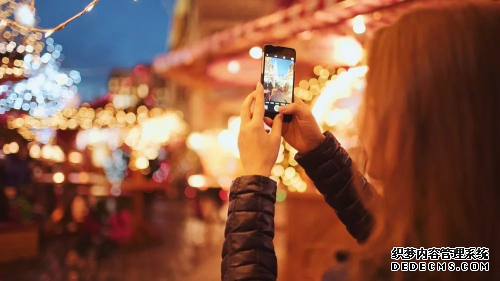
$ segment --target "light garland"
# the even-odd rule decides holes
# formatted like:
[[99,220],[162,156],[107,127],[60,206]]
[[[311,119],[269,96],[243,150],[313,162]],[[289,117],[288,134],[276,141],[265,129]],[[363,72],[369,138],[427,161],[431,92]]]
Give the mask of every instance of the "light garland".
[[[59,71],[61,56],[62,46],[55,44],[53,38],[47,39],[46,52],[42,55],[34,55],[30,52],[33,48],[29,49],[23,60],[16,60],[14,63],[16,67],[12,68],[0,68],[0,79],[5,74],[9,74],[13,73],[17,75],[27,77],[27,79],[16,83],[9,81],[0,86],[0,115],[12,109],[20,111],[26,111],[31,115],[40,118],[45,118],[59,112],[70,104],[74,98],[78,90],[76,86],[81,80],[80,74],[76,71],[71,71],[67,74]],[[3,49],[3,43],[0,43],[0,53]],[[1,60],[8,62],[9,58],[5,57]]]
[[[33,17],[33,25],[34,23],[35,0],[29,0],[18,3],[12,0],[0,0],[0,5],[4,6],[7,2],[10,9],[1,9],[5,11],[0,18],[0,30],[8,26],[14,29],[23,30],[30,32],[40,32],[45,34],[45,37],[49,37],[55,32],[61,30],[66,27],[66,25],[85,14],[85,13],[90,12],[99,1],[100,0],[94,0],[90,3],[81,11],[65,21],[55,27],[51,28],[42,28],[30,26],[25,23],[20,23],[21,19],[17,17],[15,21],[8,18],[14,13],[21,10],[26,17]],[[31,11],[31,15],[27,14]]]
[[[332,67],[323,68],[322,66],[315,66],[314,73],[319,77],[300,81],[299,86],[295,88],[295,95],[305,101],[305,103],[312,105],[312,112],[323,131],[332,131],[336,137],[343,145],[347,149],[355,147],[358,133],[357,129],[354,123],[354,119],[361,100],[361,93],[364,86],[364,76],[367,70],[365,66],[346,69],[341,67],[336,69]],[[307,190],[307,183],[301,176],[301,169],[295,159],[297,151],[284,141],[281,145],[276,163],[271,172],[271,178],[277,182],[286,186],[289,192],[297,192],[302,193]],[[284,189],[281,195],[286,197]]]

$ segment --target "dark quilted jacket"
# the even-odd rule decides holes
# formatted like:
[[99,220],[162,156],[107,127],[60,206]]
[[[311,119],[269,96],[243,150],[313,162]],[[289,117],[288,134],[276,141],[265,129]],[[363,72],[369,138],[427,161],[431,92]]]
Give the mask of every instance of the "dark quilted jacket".
[[[277,262],[274,250],[273,240],[274,234],[274,205],[276,197],[276,182],[267,177],[259,176],[242,176],[233,181],[230,192],[230,201],[222,255],[222,280],[226,281],[241,280],[266,280],[275,281],[277,277]],[[368,199],[377,200],[378,198],[372,187],[361,174],[353,169],[352,160],[331,133],[325,132],[326,138],[318,147],[304,155],[297,156],[296,160],[302,166],[317,188],[323,195],[326,201],[334,210],[349,232],[358,242],[362,242],[369,236],[373,223],[372,217],[363,206],[360,201],[361,196]],[[355,188],[357,184],[362,187],[358,193]]]

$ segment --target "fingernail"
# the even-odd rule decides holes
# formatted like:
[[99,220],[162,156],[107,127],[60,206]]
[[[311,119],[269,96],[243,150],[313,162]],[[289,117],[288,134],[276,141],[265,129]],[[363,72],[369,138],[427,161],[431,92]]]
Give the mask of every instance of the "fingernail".
[[284,106],[280,106],[279,108],[278,106],[278,111],[281,112],[284,110]]
[[260,82],[257,82],[256,89],[260,89],[259,88],[261,84]]

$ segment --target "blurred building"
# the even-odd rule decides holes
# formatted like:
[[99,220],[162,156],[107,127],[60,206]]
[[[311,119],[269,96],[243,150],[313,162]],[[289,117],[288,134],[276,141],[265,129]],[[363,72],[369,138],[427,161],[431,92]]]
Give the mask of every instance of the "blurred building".
[[[204,58],[197,61],[193,61],[193,65],[185,69],[179,69],[165,76],[173,83],[172,90],[186,96],[188,103],[186,114],[186,119],[190,124],[192,129],[196,131],[212,128],[226,128],[229,116],[239,115],[239,105],[242,97],[252,89],[246,86],[242,89],[238,84],[232,85],[221,83],[215,78],[206,73],[210,63],[210,58]],[[239,25],[270,13],[277,7],[273,1],[260,0],[248,1],[200,0],[179,0],[176,5],[169,41],[170,50],[177,50],[190,45],[196,45],[199,41],[212,35],[217,32]],[[249,75],[250,79],[259,80],[258,75]]]

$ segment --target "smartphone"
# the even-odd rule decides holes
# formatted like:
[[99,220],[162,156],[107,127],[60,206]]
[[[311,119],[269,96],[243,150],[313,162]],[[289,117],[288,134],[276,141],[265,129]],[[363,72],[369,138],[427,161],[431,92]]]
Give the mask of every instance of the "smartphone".
[[[278,113],[278,107],[294,102],[294,89],[295,71],[296,53],[295,49],[286,47],[270,45],[265,45],[263,49],[261,76],[261,82],[264,88],[265,106],[265,116],[273,119]],[[284,122],[290,122],[294,116],[291,115],[284,115]]]

